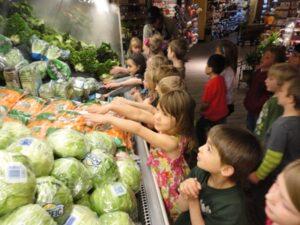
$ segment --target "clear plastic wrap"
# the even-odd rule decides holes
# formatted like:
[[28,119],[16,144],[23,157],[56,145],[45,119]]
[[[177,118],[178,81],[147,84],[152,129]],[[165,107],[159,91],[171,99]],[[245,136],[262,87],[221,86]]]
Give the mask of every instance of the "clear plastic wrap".
[[119,178],[119,174],[117,165],[114,159],[111,155],[103,153],[101,150],[97,149],[93,150],[87,155],[83,161],[83,163],[88,170],[90,171],[93,176],[93,183],[94,187],[99,187],[103,184],[107,182],[110,182],[115,181]]
[[86,81],[86,79],[82,77],[74,77],[72,80],[73,91],[73,95],[72,98],[75,99],[80,100],[81,98],[84,94],[84,85]]
[[18,69],[22,68],[23,66],[28,65],[28,61],[24,59],[24,58],[20,50],[16,48],[12,48],[5,56],[6,62],[6,66],[8,67],[12,67]]
[[98,131],[95,131],[85,134],[87,141],[91,147],[91,149],[98,149],[102,150],[107,153],[113,155],[116,153],[116,146],[114,142],[112,137],[105,133]]
[[31,170],[29,161],[26,157],[19,153],[15,153],[3,151],[0,151],[0,212],[0,216],[11,212],[18,207],[28,204],[33,202],[35,191],[36,183],[36,179],[34,174]]
[[70,225],[74,224],[79,225],[103,225],[99,223],[99,219],[97,216],[97,214],[87,207],[86,206],[78,205],[74,205],[72,212],[65,225]]
[[73,93],[72,83],[70,81],[58,80],[54,83],[55,96],[58,97],[66,99],[70,99]]
[[7,111],[15,105],[22,97],[23,96],[21,92],[19,91],[14,90],[6,88],[1,88],[0,86],[0,107],[4,107],[6,111]]
[[85,195],[74,203],[78,204],[77,205],[85,206],[89,208],[91,208],[90,197],[87,193],[86,195]]
[[115,211],[117,212],[106,213],[101,216],[100,216],[99,220],[101,225],[135,225],[133,221],[132,221],[130,217],[127,213],[120,211]]
[[7,62],[6,63],[6,58],[4,56],[0,55],[0,71],[3,71],[6,66]]
[[37,185],[36,204],[38,204],[50,214],[53,218],[59,225],[64,224],[70,215],[72,210],[73,204],[73,199],[70,191],[65,185],[65,184],[51,176],[41,177],[37,179]]
[[28,204],[17,209],[10,214],[6,216],[0,221],[0,225],[57,225],[57,224],[47,212],[37,204]]
[[74,157],[79,159],[83,159],[90,151],[90,146],[88,145],[84,135],[81,133],[72,129],[64,128],[66,129],[61,129],[57,130],[50,134],[47,138],[48,143],[53,147],[54,151],[55,154],[60,157]]
[[53,60],[50,60],[48,64],[48,67],[47,72],[51,79],[56,80],[60,79],[67,80],[71,77],[71,71],[68,65],[68,64],[65,63],[57,59]]
[[47,42],[37,38],[38,37],[34,36],[31,39],[32,46],[31,47],[31,56],[33,60],[41,60],[45,59],[45,54],[49,45]]
[[74,158],[61,158],[54,161],[54,167],[50,175],[61,181],[71,190],[72,196],[74,200],[78,200],[88,193],[87,192],[92,188],[92,176],[91,174],[85,167],[81,162]]
[[76,107],[74,103],[72,101],[68,100],[59,99],[55,99],[48,104],[42,109],[42,113],[52,113],[56,114],[60,111],[65,110],[74,110]]
[[54,160],[53,149],[45,142],[36,138],[30,137],[26,137],[18,140],[11,144],[7,149],[9,151],[14,152],[18,152],[26,156],[29,160],[32,166],[32,169],[36,176],[36,177],[45,176],[49,175],[52,169],[54,164]]
[[92,207],[98,214],[102,214],[117,211],[123,211],[128,213],[131,215],[135,215],[137,208],[137,204],[135,196],[132,190],[124,184],[120,182],[114,182],[112,183],[108,183],[95,190],[92,194],[90,199]]
[[48,47],[46,52],[45,55],[45,56],[47,60],[51,60],[58,59],[60,57],[62,52],[61,52],[60,48],[59,48],[56,46],[51,45],[51,46]]
[[46,99],[53,98],[55,95],[55,82],[51,80],[50,82],[46,83],[41,85],[39,89],[39,96]]

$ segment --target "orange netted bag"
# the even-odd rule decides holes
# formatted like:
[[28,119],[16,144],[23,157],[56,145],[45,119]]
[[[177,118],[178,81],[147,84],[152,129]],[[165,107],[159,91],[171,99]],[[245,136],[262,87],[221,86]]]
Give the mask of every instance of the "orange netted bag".
[[44,107],[42,110],[43,113],[47,112],[48,113],[52,113],[56,114],[60,112],[60,111],[67,110],[73,110],[77,107],[76,106],[72,101],[68,100],[58,99],[54,99],[56,100],[53,100],[46,105]]
[[133,145],[132,140],[132,134],[124,131],[115,127],[112,126],[112,128],[104,131],[105,132],[111,136],[116,137],[122,140],[123,143],[122,144],[128,149],[132,149]]
[[23,93],[20,91],[10,89],[6,88],[0,88],[0,107],[2,107],[7,111],[8,111],[23,97]]
[[68,110],[64,110],[62,111],[61,111],[55,116],[56,118],[53,124],[55,126],[53,127],[62,128],[71,128],[84,133],[86,124],[85,120],[82,115],[75,111]]
[[53,122],[49,121],[51,120],[43,119],[38,119],[29,123],[27,126],[31,131],[33,136],[37,138],[44,139],[45,139],[49,130],[49,129],[56,128],[53,126]]

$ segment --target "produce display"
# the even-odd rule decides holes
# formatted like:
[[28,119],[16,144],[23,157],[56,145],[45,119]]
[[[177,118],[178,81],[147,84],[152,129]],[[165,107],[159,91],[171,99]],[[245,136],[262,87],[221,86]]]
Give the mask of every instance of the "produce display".
[[134,225],[134,224],[130,217],[127,213],[120,211],[115,211],[117,212],[107,213],[105,214],[100,217],[100,224],[103,225]]

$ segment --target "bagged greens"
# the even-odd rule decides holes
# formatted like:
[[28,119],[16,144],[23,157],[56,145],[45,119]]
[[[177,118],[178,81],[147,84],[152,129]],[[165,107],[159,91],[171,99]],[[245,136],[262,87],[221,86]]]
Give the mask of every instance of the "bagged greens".
[[86,135],[87,142],[88,142],[92,149],[98,149],[102,150],[107,153],[114,155],[116,151],[116,147],[112,137],[105,133],[97,131],[94,131],[87,134]]
[[127,187],[127,186],[120,182],[115,182],[111,183],[108,183],[95,190],[92,194],[90,199],[92,207],[99,215],[110,212],[118,211],[122,211],[126,212],[130,214],[134,214],[136,210],[137,204],[135,196],[131,189]]
[[83,197],[76,201],[76,204],[79,205],[85,206],[89,208],[91,208],[90,197],[88,194],[84,195]]
[[55,95],[55,81],[50,80],[52,81],[49,82],[41,85],[39,89],[39,96],[46,99],[53,98]]
[[92,176],[91,174],[85,167],[82,163],[74,158],[61,158],[63,159],[59,159],[55,160],[54,167],[50,175],[61,181],[71,190],[72,195],[75,200],[77,200],[83,197],[92,187]]
[[71,71],[68,65],[68,64],[65,63],[57,59],[53,59],[55,60],[50,60],[48,66],[47,72],[51,79],[56,80],[60,79],[67,80],[71,77]]
[[99,218],[98,220],[97,214],[87,207],[86,206],[78,205],[74,205],[72,212],[70,216],[66,222],[65,225],[103,225],[99,223]]
[[72,83],[70,81],[66,81],[62,79],[61,79],[54,82],[54,91],[55,97],[63,98],[66,99],[70,99],[70,98],[72,95],[73,91],[72,87]]
[[130,217],[127,213],[120,211],[115,211],[117,212],[106,213],[101,216],[100,216],[99,220],[101,225],[134,225],[134,224]]
[[57,224],[45,210],[38,205],[36,204],[28,204],[17,209],[11,213],[0,219],[0,225],[55,225]]
[[100,187],[100,185],[106,182],[110,182],[115,181],[119,178],[118,168],[116,163],[114,159],[111,155],[103,153],[101,150],[96,149],[91,151],[86,157],[83,161],[83,163],[88,170],[92,173],[93,177],[93,183],[94,187]]
[[84,135],[79,132],[72,129],[64,128],[66,129],[60,129],[56,131],[55,131],[48,136],[47,139],[50,145],[54,148],[54,152],[57,156],[62,157],[74,157],[79,159],[83,159],[86,155],[86,154],[90,152],[90,148],[86,140]]
[[12,43],[10,39],[5,36],[1,34],[0,35],[0,54],[5,54],[9,52],[9,51],[12,47]]
[[41,177],[37,179],[37,185],[36,204],[38,204],[49,213],[58,224],[63,224],[67,219],[71,213],[73,205],[73,201],[72,197],[71,192],[65,185],[65,184],[51,176]]
[[36,179],[34,174],[31,170],[29,161],[25,156],[19,153],[15,153],[3,151],[0,151],[0,212],[0,216],[9,213],[18,207],[28,204],[33,202],[35,191],[36,183]]
[[6,66],[9,67],[14,67],[19,69],[20,68],[26,65],[28,65],[28,63],[24,58],[21,52],[17,48],[13,48],[5,55],[6,61]]
[[7,148],[8,151],[19,152],[24,155],[27,156],[32,166],[33,172],[35,173],[36,177],[44,176],[48,175],[51,171],[53,167],[54,162],[53,149],[45,142],[36,138],[30,137],[25,137],[27,138],[22,138],[18,140],[12,144]]
[[138,192],[140,188],[141,180],[141,173],[139,167],[135,161],[131,159],[125,159],[117,161],[117,165],[119,170],[120,176],[120,180],[131,188],[134,192]]
[[52,45],[48,47],[46,52],[45,55],[46,59],[51,60],[58,59],[60,57],[61,53],[60,47],[59,49],[57,46],[55,46]]
[[33,60],[43,60],[44,58],[44,56],[49,45],[48,43],[40,39],[39,39],[35,36],[34,35],[31,39],[32,46],[31,49],[32,55],[31,55]]

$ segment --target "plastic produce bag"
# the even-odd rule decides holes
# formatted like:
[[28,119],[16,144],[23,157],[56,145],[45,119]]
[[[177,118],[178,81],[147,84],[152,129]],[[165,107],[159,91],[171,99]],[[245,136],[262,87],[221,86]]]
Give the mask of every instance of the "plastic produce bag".
[[6,66],[7,62],[6,63],[6,58],[4,56],[0,55],[0,71],[3,71]]
[[47,176],[51,171],[53,167],[54,163],[54,160],[53,149],[45,142],[36,138],[30,137],[26,137],[18,140],[10,145],[7,149],[9,151],[14,152],[18,152],[22,154],[28,158],[32,166],[32,169],[36,176],[37,177],[43,176]]
[[71,190],[72,196],[74,200],[78,200],[85,196],[92,187],[92,176],[91,174],[85,167],[82,163],[74,158],[63,158],[55,160],[54,167],[50,175],[61,181]]
[[50,134],[47,139],[48,143],[54,148],[54,152],[57,156],[62,157],[74,157],[79,159],[83,159],[90,151],[90,148],[86,141],[85,136],[79,132],[72,129],[66,129],[68,128],[64,129],[60,129]]
[[1,34],[0,35],[0,54],[4,54],[8,53],[11,49],[12,47],[12,43],[10,39],[5,36]]
[[17,48],[13,48],[5,55],[6,61],[6,66],[9,67],[13,67],[17,69],[19,69],[23,67],[24,66],[28,65],[28,64],[27,60],[25,60],[21,52]]
[[60,47],[59,49],[57,46],[55,46],[52,45],[48,47],[46,52],[45,56],[47,60],[51,60],[58,59],[60,57],[61,53]]
[[31,49],[31,55],[32,59],[36,61],[43,60],[45,59],[45,54],[49,45],[48,43],[40,39],[39,39],[35,36],[34,35],[31,39],[32,46]]
[[99,220],[101,225],[135,225],[133,221],[132,221],[130,217],[127,213],[120,211],[115,211],[117,212],[106,213],[100,216]]
[[104,185],[100,188],[97,188],[92,194],[90,199],[92,207],[97,213],[101,215],[101,214],[106,213],[117,211],[123,211],[128,213],[131,215],[135,213],[137,208],[137,204],[135,196],[132,190],[122,183],[120,182],[112,182],[114,183],[109,183]]
[[19,153],[15,153],[3,151],[0,151],[0,199],[0,216],[9,213],[18,207],[28,204],[33,202],[35,191],[36,183],[36,179],[34,174],[30,168],[30,164],[27,158]]
[[84,89],[89,91],[89,93],[91,93],[97,91],[99,89],[100,89],[101,86],[99,82],[97,82],[95,78],[86,78],[86,80],[84,84]]
[[58,224],[64,224],[68,218],[71,213],[73,205],[73,201],[72,197],[71,192],[65,185],[65,184],[51,176],[41,177],[37,179],[37,186],[36,203],[38,204],[49,213]]
[[85,206],[89,208],[91,208],[90,197],[87,193],[86,195],[85,195],[77,201],[76,202],[77,205],[80,205]]
[[57,59],[53,60],[50,60],[48,64],[48,67],[47,72],[51,79],[56,80],[60,79],[67,80],[71,77],[71,71],[68,65],[68,64],[65,63]]
[[104,151],[102,152],[105,152],[109,154],[114,155],[116,151],[116,146],[112,138],[112,137],[105,133],[97,131],[92,131],[94,132],[87,133],[86,136],[87,141],[90,146],[91,146],[92,150],[95,149],[99,149]]
[[0,106],[2,109],[3,107],[5,111],[7,111],[15,105],[22,97],[22,93],[19,91],[14,90],[6,88],[1,88],[0,86]]
[[74,205],[72,212],[70,216],[66,222],[65,225],[101,225],[103,224],[99,223],[99,218],[98,220],[97,214],[87,207],[86,206],[78,205]]
[[71,98],[73,92],[72,83],[70,81],[58,80],[54,83],[55,96],[58,97],[66,99],[70,99],[70,96]]
[[36,204],[28,204],[17,209],[10,214],[5,216],[6,217],[1,218],[0,223],[0,225],[57,225],[57,224],[45,210],[38,205]]
[[11,68],[7,67],[4,70],[3,75],[6,85],[6,87],[11,88],[21,88],[21,85],[19,77],[18,72],[15,68],[9,67]]
[[[75,111],[61,111],[56,115],[56,119],[54,122],[54,126],[58,128],[68,128],[76,130],[81,132],[85,129],[86,125],[86,122],[83,116],[77,112]],[[87,147],[90,149],[90,148],[88,145]],[[87,145],[87,142],[86,143]]]
[[55,81],[50,80],[52,81],[49,82],[41,85],[39,89],[39,96],[46,99],[53,98],[55,95]]
[[93,183],[94,187],[99,187],[103,184],[107,182],[110,182],[115,181],[119,178],[119,174],[117,165],[114,159],[111,155],[103,153],[101,150],[96,149],[89,153],[83,161],[83,163],[88,170],[92,173],[93,177]]
[[72,98],[78,100],[82,99],[81,98],[84,94],[84,87],[86,80],[85,78],[81,77],[76,77],[72,79],[73,93],[73,94]]

